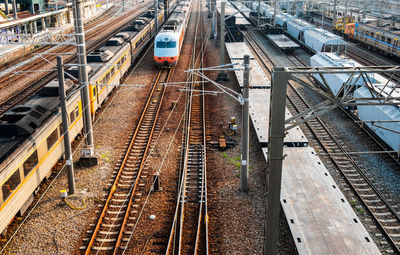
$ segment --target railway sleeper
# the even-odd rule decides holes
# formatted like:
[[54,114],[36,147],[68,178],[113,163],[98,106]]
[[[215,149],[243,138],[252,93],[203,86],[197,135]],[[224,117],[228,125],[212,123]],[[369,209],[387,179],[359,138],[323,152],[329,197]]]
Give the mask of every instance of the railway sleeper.
[[353,183],[352,185],[356,187],[365,186],[369,186],[369,184],[364,182],[365,183]]
[[95,241],[98,242],[102,243],[105,242],[114,242],[118,239],[114,238],[96,238]]
[[360,196],[369,198],[376,197],[378,196],[375,194],[360,194]]
[[109,247],[105,246],[92,246],[91,250],[92,248],[92,250],[101,251],[109,251],[114,249],[114,247],[112,246],[107,246]]
[[385,229],[394,230],[400,230],[400,226],[398,225],[396,226],[384,226]]
[[357,188],[357,191],[362,192],[368,192],[372,191],[372,188],[364,188],[366,189]]
[[364,202],[369,203],[376,203],[383,202],[379,199],[364,199]]

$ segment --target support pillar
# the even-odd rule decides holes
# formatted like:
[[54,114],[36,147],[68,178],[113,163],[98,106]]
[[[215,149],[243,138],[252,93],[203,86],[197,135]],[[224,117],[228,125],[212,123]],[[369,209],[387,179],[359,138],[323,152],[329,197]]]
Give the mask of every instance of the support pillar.
[[156,35],[158,31],[158,25],[159,27],[158,20],[158,0],[154,0],[154,4],[155,16],[154,15],[155,19],[155,27],[154,34]]
[[86,142],[84,147],[81,153],[81,159],[91,165],[98,165],[98,158],[94,154],[94,144],[92,122],[91,110],[90,106],[89,87],[89,82],[87,70],[86,49],[84,30],[83,18],[82,11],[82,0],[73,0],[73,9],[76,14],[74,16],[76,17],[75,28],[77,47],[77,54],[79,73],[79,81],[82,87],[83,111],[84,115],[85,133]]
[[31,23],[33,23],[33,33],[36,34],[38,33],[37,26],[37,21],[35,20]]
[[42,27],[42,31],[46,31],[46,27],[45,18],[41,18]]
[[33,30],[33,22],[31,22],[33,21],[29,22],[30,33],[32,37],[34,33]]
[[72,154],[70,138],[69,133],[69,125],[67,108],[66,101],[65,85],[64,76],[64,72],[63,61],[61,56],[57,56],[58,77],[59,81],[59,92],[61,104],[61,110],[62,120],[63,134],[60,135],[63,136],[65,152],[66,163],[67,167],[68,181],[69,194],[75,194],[75,186],[74,171]]
[[241,159],[240,182],[240,189],[243,193],[248,191],[248,180],[249,158],[249,91],[250,81],[249,77],[250,71],[250,59],[249,55],[244,55],[244,63],[243,86],[243,98],[244,102],[242,106],[242,125],[241,140],[242,144],[241,153]]
[[[224,64],[225,58],[225,6],[226,2],[221,2],[220,22],[220,64],[222,67],[225,63]],[[228,81],[227,73],[223,70],[221,70],[218,74],[217,81]]]
[[277,9],[277,0],[274,0],[273,4],[274,12],[273,23],[273,27],[277,26],[276,25],[276,21]]
[[8,0],[3,1],[5,2],[5,9],[6,15],[9,15],[11,13],[9,11]]
[[17,5],[16,0],[12,0],[13,6],[13,15],[14,19],[18,19],[17,14]]
[[335,28],[336,26],[336,12],[337,4],[337,0],[334,0],[334,8],[333,12],[332,27]]
[[289,75],[284,68],[274,68],[272,74],[272,83],[270,99],[271,105],[270,112],[268,148],[268,172],[266,176],[267,189],[266,214],[266,220],[264,224],[264,235],[265,233],[263,252],[264,255],[277,255],[277,246],[279,231],[280,194],[283,156],[283,143],[285,134],[284,129],[285,119],[286,91]]

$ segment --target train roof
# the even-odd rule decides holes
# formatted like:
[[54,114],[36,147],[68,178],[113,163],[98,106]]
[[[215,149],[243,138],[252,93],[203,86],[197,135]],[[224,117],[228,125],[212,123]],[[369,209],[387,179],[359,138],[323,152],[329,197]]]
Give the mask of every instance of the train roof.
[[[400,36],[400,28],[396,27],[391,30],[389,30],[385,29],[385,27],[377,27],[370,24],[364,24],[360,22],[355,23],[355,25],[356,27],[361,26],[367,27],[374,30],[379,32],[382,33],[389,34],[395,37],[398,36],[396,37]],[[386,27],[389,28],[390,29],[390,27]]]
[[343,40],[343,38],[333,33],[320,28],[314,28],[312,29],[306,30],[304,33],[308,35],[309,35],[315,39],[324,43],[331,42],[335,42],[335,44],[339,44],[344,45],[348,44]]
[[[53,80],[36,94],[23,103],[15,106],[3,114],[0,118],[0,165],[9,156],[25,141],[29,140],[32,135],[43,126],[44,123],[58,112],[59,101],[58,80]],[[73,89],[76,85],[69,79],[65,82],[67,94],[75,93]]]

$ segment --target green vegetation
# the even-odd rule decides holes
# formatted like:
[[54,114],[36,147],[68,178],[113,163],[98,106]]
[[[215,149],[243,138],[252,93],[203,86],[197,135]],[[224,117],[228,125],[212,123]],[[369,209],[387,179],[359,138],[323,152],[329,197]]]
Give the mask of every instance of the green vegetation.
[[103,159],[107,162],[111,161],[110,160],[109,158],[110,154],[109,152],[104,152],[106,153],[101,154],[101,159]]
[[221,155],[224,159],[225,158],[232,164],[237,168],[235,169],[240,169],[241,165],[241,157],[240,155],[235,157],[236,158],[233,158],[229,157],[229,156],[226,152],[222,152]]

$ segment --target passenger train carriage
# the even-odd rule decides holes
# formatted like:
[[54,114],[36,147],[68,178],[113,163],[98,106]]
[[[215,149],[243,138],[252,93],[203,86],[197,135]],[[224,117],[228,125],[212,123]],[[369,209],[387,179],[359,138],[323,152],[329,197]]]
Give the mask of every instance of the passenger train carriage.
[[[58,90],[58,80],[54,80],[25,102],[12,108],[0,117],[0,233],[4,232],[13,217],[17,214],[22,215],[33,200],[33,194],[43,179],[49,176],[52,168],[62,156],[64,150]],[[138,56],[146,44],[155,34],[154,11],[149,10],[138,18],[134,22],[112,38],[103,46],[87,55],[90,97],[90,108],[93,116],[115,86],[128,71],[133,62]],[[66,76],[66,85],[68,98],[67,107],[70,129],[70,136],[72,140],[81,132],[83,127],[81,98],[80,91],[76,90],[77,84]],[[77,78],[78,70],[72,67],[65,71]],[[160,25],[163,20],[164,12],[160,11],[158,17]]]
[[192,2],[190,1],[181,1],[177,7],[162,27],[160,31],[157,35],[155,39],[154,54],[154,60],[158,68],[159,67],[171,67],[176,66],[179,59],[180,53],[184,38],[188,21],[190,17]]
[[368,46],[381,51],[391,56],[400,57],[400,44],[399,42],[400,34],[393,33],[389,31],[382,30],[378,28],[364,24],[360,23],[351,23],[346,25],[344,33],[351,38],[360,42]]

